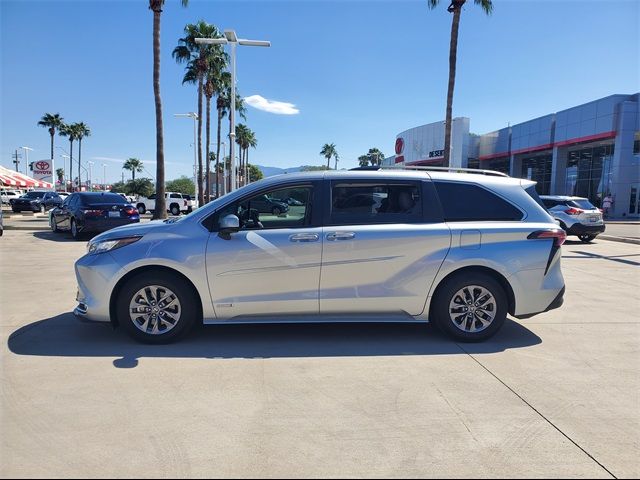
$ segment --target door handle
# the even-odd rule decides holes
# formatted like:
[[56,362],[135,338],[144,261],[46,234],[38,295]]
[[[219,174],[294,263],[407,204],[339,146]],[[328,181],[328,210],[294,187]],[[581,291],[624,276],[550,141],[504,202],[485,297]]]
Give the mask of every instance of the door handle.
[[327,235],[327,240],[332,241],[339,241],[350,240],[354,239],[356,235],[355,232],[333,232],[328,234]]
[[314,233],[300,233],[298,234],[294,234],[289,237],[290,242],[315,242],[319,240],[319,235]]

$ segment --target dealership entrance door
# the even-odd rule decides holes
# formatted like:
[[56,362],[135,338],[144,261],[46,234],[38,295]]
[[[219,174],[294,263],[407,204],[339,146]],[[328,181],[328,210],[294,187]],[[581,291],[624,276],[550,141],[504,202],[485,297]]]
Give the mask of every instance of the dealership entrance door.
[[640,217],[640,184],[636,183],[631,185],[629,203],[628,216],[633,217]]

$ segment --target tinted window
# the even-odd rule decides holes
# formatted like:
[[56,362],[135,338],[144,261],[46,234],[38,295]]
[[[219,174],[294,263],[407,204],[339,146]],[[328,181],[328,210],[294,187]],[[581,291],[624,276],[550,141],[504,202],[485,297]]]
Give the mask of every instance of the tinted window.
[[149,196],[148,199],[153,200],[156,198],[156,194],[153,194]]
[[170,198],[182,198],[182,195],[177,193],[172,193],[171,195],[170,193]]
[[592,203],[585,199],[581,199],[577,200],[572,200],[566,203],[570,206],[586,210],[593,210],[597,208],[592,204]]
[[556,206],[558,204],[557,201],[547,199],[543,199],[542,201],[545,208],[552,208]]
[[478,185],[463,183],[441,182],[434,182],[443,210],[445,221],[512,221],[521,220],[523,216],[522,212],[510,203]]
[[397,223],[418,223],[422,221],[422,210],[421,187],[419,182],[395,183],[371,183],[355,182],[351,183],[333,182],[331,196],[330,224],[335,225]]
[[112,203],[121,204],[128,203],[120,195],[113,193],[84,193],[79,195],[83,204],[106,203]]
[[25,197],[30,198],[43,198],[45,194],[45,192],[28,192],[25,196]]

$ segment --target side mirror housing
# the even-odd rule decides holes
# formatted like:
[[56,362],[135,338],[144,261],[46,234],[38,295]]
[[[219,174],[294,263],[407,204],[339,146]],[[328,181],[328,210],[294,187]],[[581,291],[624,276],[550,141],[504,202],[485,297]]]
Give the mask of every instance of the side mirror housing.
[[219,234],[222,238],[229,239],[231,234],[240,231],[240,223],[239,218],[235,215],[229,214],[219,220]]

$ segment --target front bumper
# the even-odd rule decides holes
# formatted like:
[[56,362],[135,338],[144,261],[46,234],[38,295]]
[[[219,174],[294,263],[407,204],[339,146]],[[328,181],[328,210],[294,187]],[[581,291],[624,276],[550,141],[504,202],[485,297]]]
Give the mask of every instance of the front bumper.
[[584,224],[576,223],[567,230],[567,235],[597,235],[602,233],[606,230],[605,224],[593,225]]
[[76,299],[78,304],[73,313],[79,319],[83,321],[100,322],[110,322],[110,307],[111,293],[117,282],[127,272],[115,260],[109,252],[99,254],[85,255],[75,262],[75,270],[78,287]]
[[15,202],[11,204],[11,207],[13,211],[27,211],[38,212],[42,209],[41,208],[40,204],[36,204],[16,203]]

